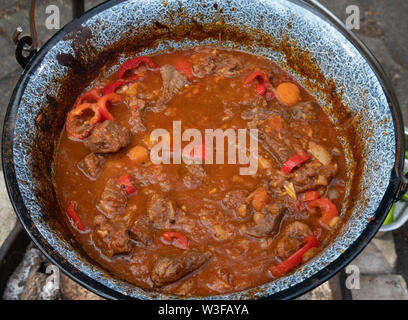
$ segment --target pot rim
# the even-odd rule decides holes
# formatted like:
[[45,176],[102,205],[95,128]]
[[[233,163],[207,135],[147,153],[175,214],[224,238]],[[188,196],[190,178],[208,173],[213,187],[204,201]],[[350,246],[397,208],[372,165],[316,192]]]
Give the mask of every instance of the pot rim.
[[[352,261],[366,246],[380,228],[396,198],[396,194],[401,188],[403,162],[405,146],[403,121],[399,105],[388,78],[377,60],[369,50],[354,34],[347,30],[343,23],[322,5],[314,0],[287,0],[308,10],[331,24],[343,35],[347,38],[365,59],[373,71],[382,87],[387,98],[393,120],[396,143],[395,163],[387,189],[374,215],[374,219],[369,223],[357,239],[335,260],[325,268],[319,271],[311,277],[297,284],[272,295],[261,297],[265,299],[293,299],[309,291],[328,280]],[[48,242],[39,242],[41,237],[36,227],[27,216],[20,212],[28,212],[21,195],[15,173],[13,153],[14,125],[21,98],[24,91],[23,84],[27,82],[30,76],[40,63],[47,52],[52,47],[68,33],[78,27],[93,16],[122,2],[121,0],[114,0],[100,4],[66,25],[47,41],[28,63],[13,92],[6,112],[2,137],[2,161],[4,178],[11,203],[21,223],[31,239],[46,257],[69,277],[87,289],[107,299],[129,299],[130,297],[105,286],[79,270],[71,271],[73,267],[65,258],[54,250]]]

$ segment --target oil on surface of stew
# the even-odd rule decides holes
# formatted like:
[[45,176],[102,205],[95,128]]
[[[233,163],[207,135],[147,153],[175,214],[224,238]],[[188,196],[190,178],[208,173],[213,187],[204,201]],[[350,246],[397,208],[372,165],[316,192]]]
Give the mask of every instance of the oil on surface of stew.
[[[339,212],[344,198],[346,179],[344,153],[335,129],[317,102],[287,73],[265,58],[237,51],[211,47],[196,47],[127,60],[117,71],[97,83],[79,98],[68,115],[56,154],[55,177],[56,192],[63,212],[61,217],[69,226],[76,239],[91,258],[115,275],[143,288],[180,295],[210,295],[244,290],[273,280],[290,272],[316,255],[328,242],[340,220]],[[174,121],[181,121],[182,128],[211,129],[258,129],[259,154],[257,173],[251,176],[239,174],[240,164],[153,164],[149,156],[151,148],[157,143],[149,137],[153,129],[162,128],[172,133]]]

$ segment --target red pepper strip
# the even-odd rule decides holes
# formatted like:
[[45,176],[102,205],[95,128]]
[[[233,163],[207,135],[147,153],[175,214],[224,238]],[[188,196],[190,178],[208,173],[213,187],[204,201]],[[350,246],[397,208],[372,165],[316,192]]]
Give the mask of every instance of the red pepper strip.
[[266,75],[266,74],[260,71],[259,71],[251,73],[244,82],[244,86],[248,86],[249,85],[257,79],[258,83],[255,89],[255,90],[259,95],[263,95],[266,94],[267,90],[267,86],[271,86],[270,80],[269,79]]
[[308,205],[310,208],[320,208],[322,212],[322,216],[321,216],[320,220],[323,224],[328,225],[333,218],[337,216],[338,216],[338,211],[336,207],[331,201],[324,197],[320,198],[309,202]]
[[117,80],[122,79],[126,71],[131,70],[136,68],[142,63],[146,63],[149,68],[155,71],[159,68],[157,64],[155,63],[149,58],[145,56],[141,56],[136,58],[125,61],[121,66],[118,71],[117,76]]
[[184,58],[181,58],[173,63],[173,65],[177,70],[183,74],[189,79],[191,80],[194,76],[192,70],[191,64]]
[[77,203],[73,201],[71,202],[70,202],[66,210],[66,213],[67,215],[71,220],[73,224],[77,229],[81,231],[85,231],[85,229],[76,211],[77,209]]
[[85,101],[90,102],[95,102],[96,104],[97,100],[101,97],[101,89],[97,88],[95,88],[86,92],[79,98],[75,104],[75,108],[80,105],[84,103]]
[[302,151],[290,158],[282,165],[281,170],[283,172],[287,175],[289,175],[292,170],[299,165],[309,160],[311,158],[310,157],[306,152]]
[[118,181],[121,186],[126,192],[129,195],[134,193],[135,191],[136,193],[136,188],[132,185],[131,181],[130,176],[129,174],[123,174],[125,175],[120,176],[118,180]]
[[259,83],[258,83],[255,89],[255,91],[258,93],[256,94],[263,95],[265,94],[267,90],[265,86],[263,85],[265,84]]
[[164,244],[168,245],[172,244],[172,245],[181,249],[187,249],[188,247],[188,240],[183,234],[176,232],[166,232],[161,235],[160,239]]
[[141,78],[140,76],[135,75],[131,77],[130,76],[129,80],[120,79],[115,81],[115,82],[109,84],[105,87],[103,91],[103,95],[106,95],[110,93],[114,93],[117,88],[121,86],[126,85]]
[[270,267],[269,270],[271,271],[272,275],[276,277],[280,277],[284,275],[293,269],[301,263],[303,255],[310,249],[316,247],[321,246],[314,234],[305,239],[306,244],[287,259],[281,263],[275,266]]
[[98,100],[97,104],[101,115],[104,120],[114,120],[113,116],[111,114],[108,110],[108,102],[117,102],[121,100],[122,98],[123,97],[115,93],[110,93],[108,94],[103,96]]
[[244,82],[244,86],[247,86],[251,84],[256,78],[260,78],[261,81],[259,82],[266,84],[270,84],[270,80],[269,79],[264,72],[258,71],[256,72],[254,72],[249,75]]
[[[82,140],[88,136],[96,125],[98,123],[102,120],[102,116],[96,103],[84,103],[79,105],[74,109],[69,112],[67,117],[66,124],[66,129],[68,137],[72,139]],[[93,112],[93,116],[88,119],[80,119],[80,117],[84,115],[84,113],[89,110]]]
[[302,200],[306,202],[318,199],[320,197],[320,193],[317,191],[307,191],[309,192],[305,192],[302,197]]

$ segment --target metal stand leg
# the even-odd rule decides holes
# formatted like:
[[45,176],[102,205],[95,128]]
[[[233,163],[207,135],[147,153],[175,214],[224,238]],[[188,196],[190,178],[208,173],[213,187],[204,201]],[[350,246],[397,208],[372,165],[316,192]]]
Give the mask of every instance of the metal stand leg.
[[77,18],[83,14],[85,10],[84,4],[84,0],[72,0],[72,5],[73,19]]

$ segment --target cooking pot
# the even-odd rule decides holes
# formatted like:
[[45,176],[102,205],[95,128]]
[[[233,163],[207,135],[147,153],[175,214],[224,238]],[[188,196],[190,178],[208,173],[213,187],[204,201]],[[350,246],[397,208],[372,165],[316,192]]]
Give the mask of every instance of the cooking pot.
[[[77,96],[99,76],[102,68],[106,66],[108,72],[116,70],[117,64],[134,55],[148,54],[170,48],[211,43],[255,53],[271,59],[288,71],[316,96],[337,128],[345,123],[339,120],[342,115],[354,120],[348,124],[355,126],[355,137],[340,137],[346,151],[348,178],[345,201],[341,213],[349,217],[340,232],[319,255],[293,273],[255,288],[239,292],[205,298],[216,299],[293,298],[321,284],[347,265],[368,243],[380,227],[394,201],[398,200],[407,189],[407,180],[402,173],[404,149],[403,127],[399,106],[390,85],[378,63],[362,43],[346,30],[340,22],[317,2],[294,0],[204,0],[200,1],[160,0],[113,0],[100,5],[67,25],[54,36],[36,53],[32,54],[14,91],[7,112],[3,131],[2,152],[3,169],[10,198],[16,213],[28,234],[45,255],[65,273],[83,286],[106,298],[168,299],[174,296],[141,289],[114,277],[90,260],[55,217],[62,214],[56,199],[52,178],[54,153],[58,137],[63,127],[66,114]],[[350,148],[351,144],[360,146],[358,150]]]

